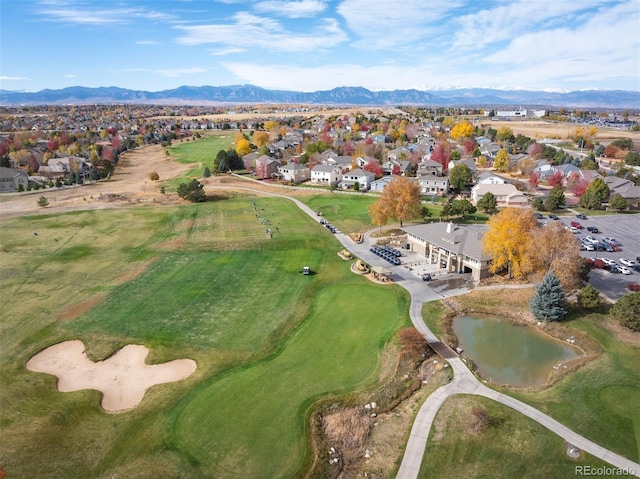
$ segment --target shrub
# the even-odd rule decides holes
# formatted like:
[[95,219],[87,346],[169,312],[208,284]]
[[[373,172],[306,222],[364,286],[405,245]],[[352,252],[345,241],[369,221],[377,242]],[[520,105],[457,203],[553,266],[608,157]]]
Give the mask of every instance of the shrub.
[[610,314],[624,326],[634,331],[640,331],[640,292],[634,292],[619,299],[611,309]]
[[600,301],[599,297],[599,293],[591,284],[587,284],[578,294],[578,303],[580,307],[587,309],[592,309],[598,307]]
[[159,174],[155,171],[153,171],[148,173],[148,178],[152,181],[157,181],[160,179]]

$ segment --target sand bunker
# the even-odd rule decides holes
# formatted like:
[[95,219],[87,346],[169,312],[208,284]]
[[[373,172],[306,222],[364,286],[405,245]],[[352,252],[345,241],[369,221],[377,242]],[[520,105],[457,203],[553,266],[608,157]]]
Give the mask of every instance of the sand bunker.
[[131,409],[140,403],[147,389],[155,385],[178,381],[188,377],[196,370],[196,361],[189,359],[180,359],[160,364],[149,365],[144,362],[149,350],[143,345],[127,345],[105,361],[93,362],[87,358],[83,343],[77,339],[53,345],[32,357],[27,363],[27,368],[32,371],[51,374],[58,377],[58,389],[63,392],[78,391],[84,389],[94,389],[103,393],[102,406],[105,410],[113,412]]

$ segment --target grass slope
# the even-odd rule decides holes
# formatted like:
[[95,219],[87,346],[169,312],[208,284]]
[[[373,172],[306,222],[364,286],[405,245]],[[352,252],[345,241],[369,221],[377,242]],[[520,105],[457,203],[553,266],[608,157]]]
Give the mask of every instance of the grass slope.
[[[535,422],[503,405],[481,397],[461,395],[449,398],[437,414],[427,445],[425,459],[422,463],[419,478],[449,478],[470,477],[495,479],[521,477],[546,479],[552,477],[574,477],[576,466],[590,466],[594,468],[611,467],[591,455],[578,459],[571,459],[566,454],[566,443],[561,438]],[[486,429],[476,432],[470,428],[474,408],[483,408],[490,419]]]
[[232,133],[223,133],[225,134],[207,136],[200,139],[196,139],[188,141],[174,141],[172,146],[168,148],[172,160],[182,163],[203,163],[203,167],[207,165],[211,167],[216,156],[220,150],[227,150],[233,146],[234,138]]
[[404,323],[405,305],[392,290],[378,290],[375,301],[370,301],[371,287],[365,284],[342,284],[322,289],[314,299],[313,311],[302,327],[274,358],[246,368],[236,370],[196,392],[177,418],[176,429],[180,444],[210,469],[215,477],[243,477],[262,478],[291,477],[302,465],[305,453],[305,412],[314,399],[331,391],[343,391],[363,386],[375,380],[379,353],[385,339]]
[[306,197],[300,197],[299,199],[315,211],[321,211],[324,217],[345,233],[359,232],[363,233],[375,227],[372,223],[367,208],[377,200],[377,197],[353,195],[336,193],[331,195],[322,195]]

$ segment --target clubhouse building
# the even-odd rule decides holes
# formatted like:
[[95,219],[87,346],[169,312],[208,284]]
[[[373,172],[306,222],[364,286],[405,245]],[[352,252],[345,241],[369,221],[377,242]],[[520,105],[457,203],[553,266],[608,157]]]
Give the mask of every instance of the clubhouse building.
[[428,263],[435,264],[449,272],[471,273],[474,280],[479,280],[490,275],[488,271],[492,258],[482,252],[482,238],[487,228],[482,225],[468,225],[464,226],[441,222],[406,227],[402,228],[406,233],[409,249],[426,257]]

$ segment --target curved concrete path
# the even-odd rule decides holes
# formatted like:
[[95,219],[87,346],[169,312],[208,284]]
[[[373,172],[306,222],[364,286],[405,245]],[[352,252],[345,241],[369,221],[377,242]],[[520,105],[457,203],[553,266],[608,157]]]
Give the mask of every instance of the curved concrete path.
[[[489,388],[480,382],[459,357],[447,359],[454,373],[453,381],[433,392],[422,405],[414,422],[401,464],[396,479],[414,479],[418,477],[432,423],[440,407],[449,396],[456,394],[471,394],[483,396],[501,403],[527,416],[553,432],[571,444],[615,467],[626,470],[633,476],[640,477],[640,465],[583,437],[540,411],[527,404]],[[446,297],[430,289],[419,277],[401,266],[391,266],[369,251],[369,240],[356,245],[345,235],[339,232],[334,235],[346,250],[370,264],[383,266],[392,272],[395,282],[408,290],[411,296],[410,315],[414,327],[431,343],[441,342],[427,326],[422,319],[422,308],[424,303]],[[240,189],[263,195],[284,198],[294,202],[298,207],[318,223],[321,218],[310,208],[296,198],[247,187],[210,186],[206,189]],[[466,290],[462,290],[454,293],[463,294]],[[367,234],[364,239],[369,239]]]

